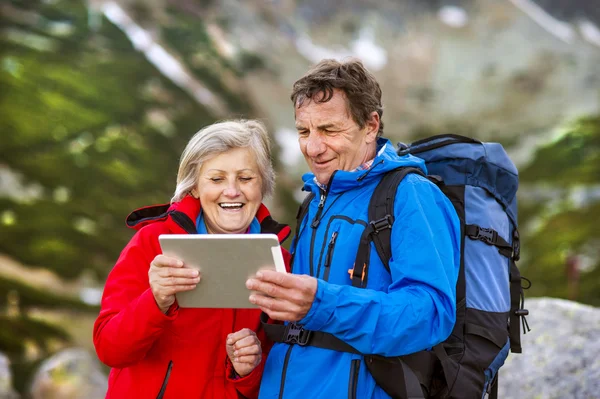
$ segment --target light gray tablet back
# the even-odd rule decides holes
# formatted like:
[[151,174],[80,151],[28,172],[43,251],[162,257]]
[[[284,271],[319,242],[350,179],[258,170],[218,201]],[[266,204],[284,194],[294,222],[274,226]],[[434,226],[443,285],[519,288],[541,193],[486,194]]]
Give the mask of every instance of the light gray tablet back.
[[[159,235],[159,241],[164,254],[173,256],[183,260],[186,266],[200,269],[203,278],[194,290],[176,294],[177,301],[180,307],[205,308],[255,308],[256,306],[250,303],[248,298],[251,293],[245,286],[247,278],[253,275],[260,269],[275,269],[275,264],[273,252],[281,257],[277,262],[283,262],[277,236],[272,234],[254,234],[226,235],[209,234],[205,235]],[[275,247],[276,251],[271,250]]]

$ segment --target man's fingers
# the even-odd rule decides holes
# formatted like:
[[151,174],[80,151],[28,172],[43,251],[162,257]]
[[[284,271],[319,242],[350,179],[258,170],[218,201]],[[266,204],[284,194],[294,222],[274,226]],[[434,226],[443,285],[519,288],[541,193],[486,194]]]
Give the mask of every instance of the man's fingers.
[[285,321],[291,321],[293,322],[301,320],[302,317],[297,316],[299,315],[283,311],[275,311],[265,308],[259,308],[268,315],[272,320]]
[[261,308],[268,309],[271,311],[278,311],[290,313],[297,313],[301,311],[301,307],[294,303],[284,299],[276,298],[270,298],[263,295],[253,294],[250,297],[250,302],[260,307]]
[[271,270],[262,270],[256,273],[256,277],[252,280],[257,280],[274,284],[274,285],[279,286],[286,288],[296,288],[301,286],[300,281],[301,283],[300,276],[296,275],[283,273]]
[[287,294],[285,292],[286,290],[280,286],[277,285],[270,282],[267,282],[256,279],[249,279],[246,284],[247,288],[261,293],[268,296],[273,297],[283,297]]

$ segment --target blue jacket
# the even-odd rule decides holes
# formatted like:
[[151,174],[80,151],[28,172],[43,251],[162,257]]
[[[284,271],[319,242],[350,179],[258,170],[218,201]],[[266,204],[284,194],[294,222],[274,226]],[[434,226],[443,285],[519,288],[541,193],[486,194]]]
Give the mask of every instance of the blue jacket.
[[[314,183],[314,175],[309,173],[303,177],[305,190],[314,192],[315,196],[301,225],[299,237],[294,240],[291,251],[295,254],[292,273],[313,275],[318,278],[317,292],[309,313],[299,322],[306,329],[331,333],[365,354],[392,356],[404,355],[429,348],[446,339],[450,334],[455,321],[455,293],[460,261],[460,230],[459,221],[453,206],[437,186],[421,176],[410,174],[399,185],[394,206],[395,218],[391,236],[392,256],[389,274],[372,246],[367,288],[353,288],[348,270],[352,269],[360,237],[368,220],[367,209],[371,195],[384,173],[400,166],[415,166],[425,170],[424,160],[410,155],[399,157],[388,140],[379,138],[377,155],[371,168],[365,171],[336,171],[331,178],[318,227],[313,229],[310,224],[317,212],[323,191]],[[375,382],[363,362],[363,356],[313,347],[276,343],[268,356],[260,391],[259,399],[286,398],[390,398]]]

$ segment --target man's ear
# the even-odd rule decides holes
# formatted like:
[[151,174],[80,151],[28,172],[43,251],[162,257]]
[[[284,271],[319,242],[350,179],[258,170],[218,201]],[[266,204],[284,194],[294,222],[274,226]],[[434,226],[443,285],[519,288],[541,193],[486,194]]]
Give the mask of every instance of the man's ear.
[[369,144],[377,140],[377,134],[379,130],[380,123],[380,119],[379,115],[375,110],[370,114],[370,118],[366,121],[365,125],[366,129],[366,143]]

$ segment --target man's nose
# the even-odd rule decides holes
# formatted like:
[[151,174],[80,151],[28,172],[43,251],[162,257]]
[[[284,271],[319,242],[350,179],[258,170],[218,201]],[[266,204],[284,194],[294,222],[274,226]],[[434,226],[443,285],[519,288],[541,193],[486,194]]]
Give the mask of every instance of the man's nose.
[[316,157],[325,152],[326,146],[325,148],[324,142],[320,134],[315,132],[311,132],[307,139],[306,148],[306,152],[308,156],[312,157]]

